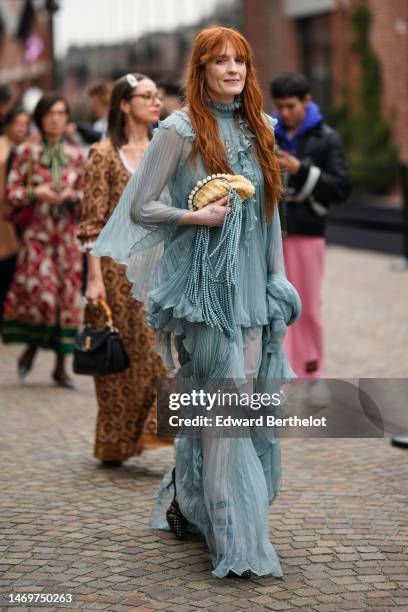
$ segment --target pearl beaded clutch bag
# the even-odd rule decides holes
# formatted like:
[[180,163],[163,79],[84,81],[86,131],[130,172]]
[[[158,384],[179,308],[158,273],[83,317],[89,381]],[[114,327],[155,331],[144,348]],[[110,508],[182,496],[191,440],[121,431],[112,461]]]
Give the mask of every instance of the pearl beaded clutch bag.
[[220,174],[214,174],[198,181],[188,197],[188,208],[191,210],[198,210],[228,195],[231,190],[236,191],[242,202],[255,193],[255,187],[248,179],[241,175]]

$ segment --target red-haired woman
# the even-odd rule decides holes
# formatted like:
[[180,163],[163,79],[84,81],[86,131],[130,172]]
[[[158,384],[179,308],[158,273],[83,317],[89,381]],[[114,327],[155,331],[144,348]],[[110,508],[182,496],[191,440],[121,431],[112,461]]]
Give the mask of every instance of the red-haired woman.
[[[289,378],[294,376],[282,350],[282,339],[287,325],[296,319],[300,310],[299,297],[284,275],[280,226],[276,206],[281,190],[279,167],[274,152],[273,121],[262,112],[263,100],[254,71],[249,44],[241,34],[228,28],[214,27],[201,31],[194,41],[186,82],[186,108],[173,114],[160,124],[138,170],[129,182],[115,211],[96,243],[94,255],[108,255],[128,265],[128,277],[134,281],[133,294],[146,302],[149,324],[155,331],[161,353],[168,357],[168,367],[174,367],[171,348],[173,340],[178,353],[178,380],[191,379],[204,381],[208,390],[222,380],[242,381]],[[168,528],[165,519],[179,538],[189,529],[197,529],[205,535],[212,555],[215,576],[283,575],[279,561],[268,536],[268,507],[277,494],[280,480],[280,450],[278,438],[249,428],[240,432],[241,437],[224,437],[213,427],[203,427],[193,435],[179,438],[176,447],[176,467],[166,475],[158,492],[152,520],[153,527]],[[198,210],[191,210],[191,190],[216,174],[244,175],[255,187],[255,193],[242,205],[235,192]],[[174,491],[177,495],[165,513]]]

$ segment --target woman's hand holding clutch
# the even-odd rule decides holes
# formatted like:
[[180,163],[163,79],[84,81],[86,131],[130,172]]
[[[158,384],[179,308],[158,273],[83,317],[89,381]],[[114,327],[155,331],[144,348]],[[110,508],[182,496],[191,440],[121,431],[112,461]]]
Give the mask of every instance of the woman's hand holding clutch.
[[224,221],[225,215],[228,210],[225,205],[227,201],[227,196],[226,196],[198,210],[187,212],[182,216],[179,222],[179,225],[202,225],[211,227],[222,226]]
[[191,212],[186,212],[179,221],[179,225],[198,225],[211,227],[223,225],[225,217],[232,209],[226,206],[230,194],[235,194],[235,198],[242,202],[255,193],[255,187],[245,176],[217,173],[206,177],[198,181],[188,196],[188,207]]

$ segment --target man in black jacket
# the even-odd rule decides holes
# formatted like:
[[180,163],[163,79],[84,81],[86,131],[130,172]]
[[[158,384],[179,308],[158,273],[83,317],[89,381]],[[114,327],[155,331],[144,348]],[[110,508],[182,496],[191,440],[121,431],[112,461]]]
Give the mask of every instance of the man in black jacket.
[[[299,292],[302,300],[302,315],[299,321],[288,329],[285,345],[289,360],[297,375],[302,378],[319,379],[323,374],[323,335],[321,311],[321,287],[324,268],[325,230],[329,204],[344,201],[351,193],[351,180],[341,139],[336,131],[325,124],[318,106],[313,102],[308,81],[303,75],[286,73],[273,80],[271,91],[277,110],[278,123],[275,128],[279,157],[286,189],[280,207],[285,263],[287,275]],[[328,397],[316,384],[313,403],[324,404]]]

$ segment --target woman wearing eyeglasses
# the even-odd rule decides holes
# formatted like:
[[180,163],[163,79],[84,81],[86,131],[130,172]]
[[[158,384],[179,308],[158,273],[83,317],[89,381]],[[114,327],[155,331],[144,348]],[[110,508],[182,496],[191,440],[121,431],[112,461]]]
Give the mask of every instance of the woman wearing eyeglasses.
[[125,275],[125,269],[108,258],[97,259],[90,254],[90,250],[113,211],[129,179],[138,166],[142,156],[151,139],[151,125],[157,122],[160,114],[161,102],[155,83],[145,75],[134,73],[122,77],[114,83],[108,117],[108,139],[91,146],[86,172],[83,210],[78,235],[86,251],[89,271],[86,292],[88,300],[104,299],[112,309],[114,322],[122,338],[131,362],[131,367],[121,373],[94,377],[99,410],[97,420],[94,454],[106,467],[115,467],[131,456],[144,450],[162,445],[156,436],[155,387],[156,377],[165,373],[160,359],[153,351],[153,336],[146,323],[143,305],[133,299],[130,292],[131,286]]

